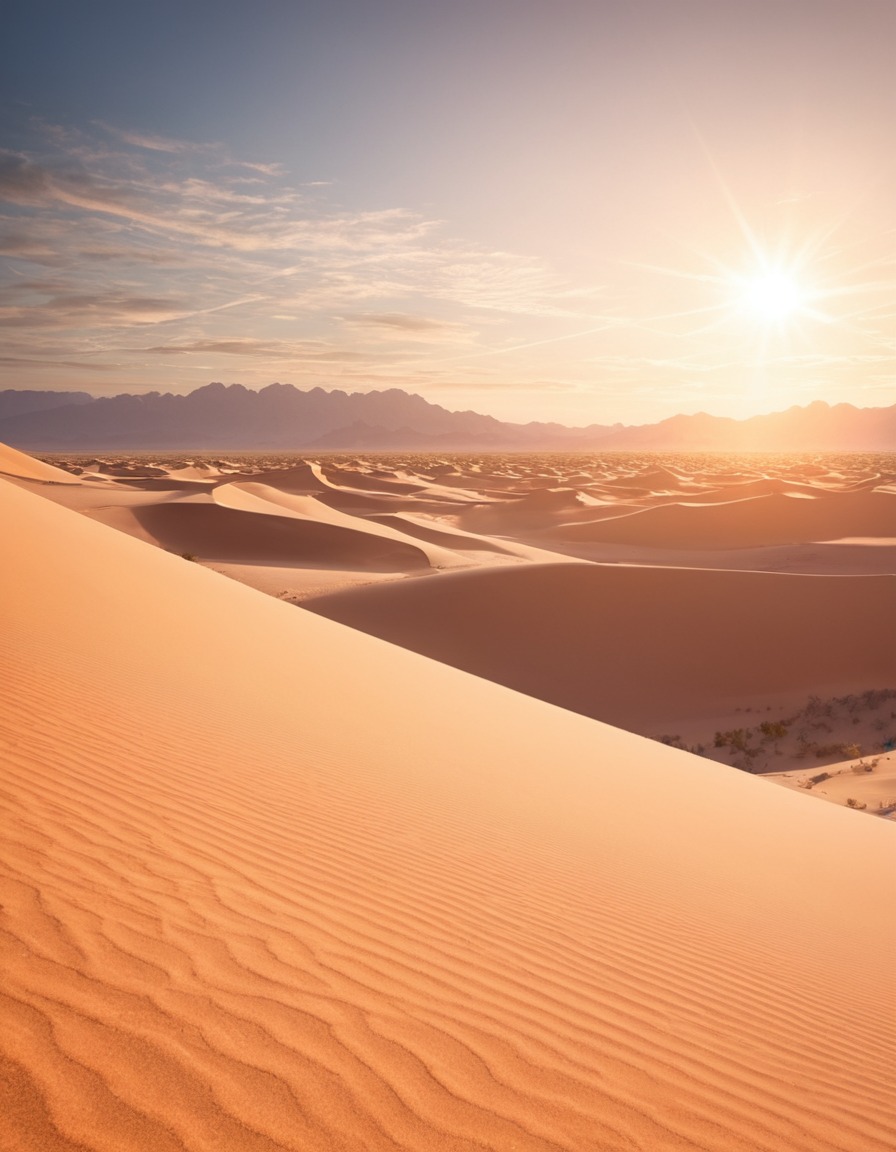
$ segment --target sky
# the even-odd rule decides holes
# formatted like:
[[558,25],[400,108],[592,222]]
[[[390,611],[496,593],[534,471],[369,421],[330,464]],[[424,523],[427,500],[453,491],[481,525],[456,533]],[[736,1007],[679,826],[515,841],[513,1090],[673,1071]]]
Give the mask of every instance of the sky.
[[79,1],[5,0],[0,54],[0,388],[184,393],[214,380],[257,388],[276,382],[358,391],[401,387],[451,409],[472,409],[508,420],[638,424],[697,411],[741,417],[821,400],[873,407],[896,403],[896,3],[886,0],[233,0]]

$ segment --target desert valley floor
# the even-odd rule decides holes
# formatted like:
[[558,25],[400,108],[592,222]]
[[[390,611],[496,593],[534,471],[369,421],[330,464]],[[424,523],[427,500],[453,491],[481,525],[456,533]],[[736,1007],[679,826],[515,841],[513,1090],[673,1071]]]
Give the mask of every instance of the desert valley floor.
[[896,456],[878,455],[776,457],[666,456],[62,457],[40,460],[0,447],[0,510],[7,545],[2,573],[0,744],[5,839],[0,924],[5,981],[0,996],[0,1149],[105,1152],[312,1149],[882,1152],[896,1145],[896,916]]

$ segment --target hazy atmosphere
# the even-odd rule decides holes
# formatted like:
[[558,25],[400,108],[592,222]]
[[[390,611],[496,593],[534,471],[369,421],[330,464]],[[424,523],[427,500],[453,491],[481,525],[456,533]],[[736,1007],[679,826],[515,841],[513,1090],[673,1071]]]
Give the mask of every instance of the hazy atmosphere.
[[889,2],[667,2],[418,2],[67,4],[17,0],[4,5],[0,179],[2,388],[186,392],[215,379],[259,388],[274,381],[355,391],[400,387],[450,408],[470,408],[506,419],[639,423],[698,410],[741,417],[820,399],[869,407],[893,403],[894,269],[894,6]]

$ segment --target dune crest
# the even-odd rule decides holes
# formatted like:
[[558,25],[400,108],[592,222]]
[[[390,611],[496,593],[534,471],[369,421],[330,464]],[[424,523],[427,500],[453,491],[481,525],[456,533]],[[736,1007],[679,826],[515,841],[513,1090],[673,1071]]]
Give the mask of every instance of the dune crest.
[[0,475],[18,479],[33,480],[48,483],[77,484],[79,480],[70,473],[19,451],[5,444],[0,444]]

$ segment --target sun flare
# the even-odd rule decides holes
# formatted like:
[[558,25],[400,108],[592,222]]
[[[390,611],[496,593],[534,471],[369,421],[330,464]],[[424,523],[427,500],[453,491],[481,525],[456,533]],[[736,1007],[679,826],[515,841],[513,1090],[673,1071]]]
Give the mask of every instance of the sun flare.
[[800,311],[806,302],[806,295],[794,277],[785,271],[773,269],[766,271],[743,281],[742,305],[749,311],[767,322],[780,323]]

